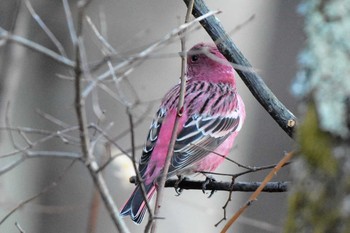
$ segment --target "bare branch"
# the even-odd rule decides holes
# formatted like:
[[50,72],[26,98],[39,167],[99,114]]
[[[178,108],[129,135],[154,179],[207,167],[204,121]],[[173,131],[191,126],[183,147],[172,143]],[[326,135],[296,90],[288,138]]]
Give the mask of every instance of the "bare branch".
[[[85,18],[87,22],[90,26],[92,30],[98,39],[101,43],[102,45],[102,50],[101,50],[105,55],[116,54],[117,54],[117,52],[108,42],[103,35],[99,32],[97,28],[93,23],[90,17],[86,16],[85,17]],[[105,49],[104,51],[103,49],[104,47]]]
[[238,218],[253,202],[257,200],[257,198],[260,194],[269,181],[272,179],[283,166],[283,165],[291,159],[294,153],[295,152],[289,152],[282,158],[276,166],[265,178],[258,188],[249,198],[245,205],[243,206],[231,217],[222,230],[221,233],[226,233],[227,231]]
[[78,42],[76,41],[78,40],[76,31],[75,31],[73,18],[72,15],[69,5],[68,1],[66,0],[62,0],[64,9],[66,16],[66,20],[68,27],[69,32],[70,34],[71,40],[74,46],[76,46]]
[[25,152],[28,158],[45,157],[57,158],[64,159],[80,159],[82,158],[81,154],[72,152],[56,151],[27,151]]
[[[214,226],[217,227],[219,224],[227,219],[227,207],[230,202],[231,202],[232,198],[232,193],[233,193],[232,189],[228,192],[228,196],[226,201],[222,208],[223,210],[223,218],[217,222]],[[232,176],[231,186],[230,188],[232,188],[232,186],[233,186],[235,182],[235,178],[233,177]]]
[[[211,16],[211,15],[219,13],[219,11],[212,11],[205,14],[190,22],[182,25],[176,29],[175,29],[166,35],[160,40],[148,47],[144,50],[136,55],[120,63],[114,67],[113,68],[113,72],[116,72],[138,61],[142,61],[146,58],[153,52],[157,49],[161,48],[163,46],[172,39],[177,36],[181,32],[191,27],[197,23],[198,22],[206,18]],[[97,83],[102,81],[111,76],[112,72],[111,71],[107,71],[99,76],[96,80],[91,81],[87,87],[85,89],[82,95],[83,98],[86,98],[97,84]]]
[[18,229],[20,233],[25,233],[25,232],[22,227],[21,227],[17,221],[15,223],[16,228]]
[[29,49],[44,55],[56,61],[60,64],[62,64],[72,69],[75,65],[73,61],[68,58],[57,53],[43,46],[25,38],[20,36],[14,35],[8,31],[0,27],[0,39],[8,40],[9,41],[14,42],[28,48]]
[[8,164],[0,169],[0,176],[11,170],[20,164],[25,161],[26,157],[22,155],[22,156],[14,161],[11,162],[13,163]]
[[129,120],[130,127],[131,147],[131,158],[134,169],[136,176],[136,181],[140,186],[143,198],[145,202],[146,207],[149,214],[149,219],[147,224],[145,228],[145,232],[149,232],[149,230],[152,225],[152,224],[154,217],[153,212],[150,206],[149,202],[147,198],[147,193],[144,184],[144,182],[138,169],[137,168],[135,145],[134,127],[132,114],[130,112],[128,107],[127,109],[127,113]]
[[[62,134],[75,130],[79,129],[78,128],[77,126],[74,126],[67,128],[60,131],[48,133],[47,136],[41,138],[36,141],[32,142],[31,145],[28,145],[21,148],[14,146],[16,150],[6,154],[0,155],[0,159],[1,158],[12,156],[19,153],[23,153],[36,146],[42,143],[46,142],[51,139],[55,137],[61,138],[62,140]],[[44,132],[46,131],[42,131],[38,130],[37,132],[45,133]],[[10,129],[13,127],[4,127]],[[15,129],[17,128],[12,128]],[[10,131],[12,131],[11,129]]]
[[31,15],[34,19],[47,35],[57,48],[61,55],[65,57],[67,57],[67,55],[62,45],[56,37],[52,32],[46,25],[44,22],[37,13],[36,13],[29,0],[22,0],[26,3],[25,4]]
[[37,113],[42,117],[55,124],[63,128],[67,128],[71,125],[69,125],[61,120],[47,113],[46,113],[39,109],[36,109],[36,113]]
[[255,15],[254,14],[252,15],[246,20],[233,28],[233,29],[227,34],[232,35],[236,33],[244,27],[255,19]]
[[[263,182],[235,182],[233,185],[232,182],[212,181],[206,185],[205,190],[210,191],[223,191],[246,192],[255,192],[262,183]],[[185,179],[178,183],[178,179],[168,179],[165,184],[165,188],[174,188],[175,186],[182,189],[191,190],[203,190],[203,181],[199,180],[189,180]],[[266,186],[262,190],[262,192],[284,192],[288,191],[289,182],[268,182]],[[137,182],[135,177],[131,177],[129,182],[133,183]]]
[[24,201],[20,203],[15,207],[0,220],[0,225],[4,223],[9,217],[19,209],[25,205],[29,203],[42,195],[46,193],[58,185],[58,184],[64,177],[67,173],[70,168],[74,165],[75,161],[74,159],[63,171],[57,178],[57,179],[50,184],[44,188],[38,193]]
[[130,233],[124,222],[121,218],[118,210],[109,191],[106,183],[102,175],[99,171],[99,167],[96,161],[95,157],[90,149],[90,139],[88,129],[87,118],[85,108],[85,98],[83,98],[81,90],[82,90],[82,75],[89,75],[88,65],[87,64],[82,41],[82,36],[83,20],[86,7],[90,1],[82,1],[78,2],[78,11],[77,28],[75,32],[72,19],[70,12],[70,9],[67,1],[63,0],[67,17],[68,25],[71,25],[70,30],[73,43],[75,47],[75,65],[74,69],[75,75],[75,106],[79,128],[82,154],[83,158],[97,188],[113,222],[120,233]]
[[64,159],[71,159],[75,160],[77,159],[81,159],[81,155],[76,153],[71,152],[53,151],[36,151],[24,150],[20,156],[20,157],[10,163],[6,165],[0,169],[0,176],[13,169],[19,165],[23,162],[28,158],[32,158],[43,157],[47,158],[48,157]]
[[[154,211],[154,216],[159,218],[159,214],[163,197],[164,186],[168,177],[168,172],[173,154],[175,143],[177,137],[179,124],[180,124],[180,120],[183,114],[184,106],[184,100],[186,89],[186,76],[185,74],[186,70],[187,54],[183,52],[186,51],[185,40],[185,35],[181,35],[186,33],[186,28],[178,33],[182,36],[181,43],[182,51],[181,62],[182,60],[180,83],[180,88],[178,101],[177,112],[171,136],[163,169],[162,174],[159,180],[157,194]],[[194,0],[192,0],[189,5],[186,15],[185,19],[185,23],[184,25],[188,24],[190,15],[192,11],[193,3],[194,5]],[[155,221],[152,226],[151,233],[156,233],[157,222]]]

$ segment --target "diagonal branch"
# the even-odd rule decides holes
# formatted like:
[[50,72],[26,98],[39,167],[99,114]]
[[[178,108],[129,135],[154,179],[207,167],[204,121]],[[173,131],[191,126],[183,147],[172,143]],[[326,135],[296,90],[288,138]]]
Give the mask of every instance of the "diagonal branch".
[[57,62],[70,68],[74,67],[74,62],[68,58],[53,51],[39,44],[20,36],[12,34],[12,33],[0,27],[0,39],[3,39],[12,42],[14,42],[27,48],[33,51],[43,54]]
[[[234,68],[253,95],[271,116],[290,137],[293,137],[297,123],[297,119],[277,98],[267,86],[259,75],[253,70],[252,66],[249,62],[243,55],[227,33],[225,31],[219,20],[213,15],[204,19],[200,22],[211,38],[215,41],[220,52],[231,62],[244,69]],[[195,2],[192,13],[196,18],[210,11],[203,0],[195,0]],[[191,0],[184,0],[185,4],[189,6]]]
[[107,210],[112,220],[119,232],[124,233],[130,233],[124,222],[119,215],[119,211],[110,193],[104,178],[102,174],[99,172],[99,168],[95,157],[90,149],[90,138],[88,130],[88,123],[85,106],[85,100],[82,96],[82,79],[83,75],[88,73],[87,66],[87,58],[85,57],[82,34],[83,24],[83,18],[85,14],[85,10],[90,1],[88,0],[78,2],[78,17],[76,31],[74,27],[70,9],[66,0],[64,0],[65,10],[73,45],[75,46],[75,65],[74,69],[75,75],[75,107],[79,129],[82,154],[84,160],[96,187],[99,192]]
[[87,86],[84,90],[82,94],[83,98],[87,97],[96,85],[100,82],[106,79],[111,76],[113,72],[116,72],[125,68],[128,66],[144,60],[149,57],[151,53],[160,48],[166,45],[166,44],[185,30],[188,30],[194,26],[198,22],[206,18],[211,16],[211,15],[219,13],[219,11],[211,11],[193,20],[188,23],[180,25],[180,26],[164,36],[162,39],[154,43],[139,53],[132,57],[120,63],[113,67],[113,69],[107,71],[99,76],[96,80],[92,80]]
[[9,217],[19,209],[25,205],[36,199],[42,195],[46,193],[58,185],[61,180],[62,180],[69,170],[74,164],[76,160],[72,160],[71,162],[56,179],[56,180],[52,182],[47,186],[43,188],[40,192],[34,195],[26,200],[21,202],[3,217],[2,217],[0,221],[0,225],[4,223]]
[[50,29],[49,29],[45,23],[35,11],[29,0],[24,0],[24,2],[28,10],[33,18],[46,34],[54,44],[62,56],[67,57],[67,55],[64,49],[64,48],[60,42]]
[[222,230],[221,233],[226,233],[227,231],[238,218],[253,202],[257,200],[257,198],[268,183],[277,173],[283,166],[283,165],[291,159],[294,154],[293,150],[292,152],[287,153],[278,163],[272,171],[268,174],[260,185],[256,190],[250,197],[244,206],[243,206],[231,217]]

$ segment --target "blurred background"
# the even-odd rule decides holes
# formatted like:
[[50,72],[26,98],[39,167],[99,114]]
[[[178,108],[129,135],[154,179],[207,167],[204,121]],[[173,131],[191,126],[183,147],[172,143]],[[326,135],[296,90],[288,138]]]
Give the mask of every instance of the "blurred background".
[[[33,133],[33,129],[45,130],[54,132],[77,124],[74,106],[74,83],[69,79],[73,74],[71,70],[47,57],[16,44],[0,39],[0,120],[2,129],[0,139],[0,169],[4,168],[20,157],[22,153],[11,153],[27,145],[27,140],[17,132],[13,134],[15,146],[5,126],[27,127],[32,130],[26,135],[33,142],[43,136]],[[13,233],[20,231],[14,226],[17,221],[25,232],[47,233],[70,232],[88,232],[88,217],[95,191],[90,174],[83,164],[75,162],[69,170],[64,172],[72,160],[39,157],[27,159],[6,173],[0,173],[0,219],[19,203],[37,194],[63,174],[57,185],[36,199],[20,208],[0,226],[0,232]],[[296,13],[297,1],[289,0],[284,1],[274,0],[257,1],[253,0],[206,0],[212,10],[218,9],[222,11],[218,16],[228,33],[255,15],[253,19],[231,35],[234,41],[278,98],[294,113],[296,104],[289,91],[291,82],[297,70],[297,55],[303,45],[302,18]],[[138,52],[161,38],[183,22],[186,12],[185,4],[181,1],[167,0],[134,1],[120,0],[92,1],[86,12],[122,58]],[[143,145],[150,122],[162,96],[177,82],[180,75],[180,43],[177,37],[169,44],[154,53],[127,76],[129,83],[121,88],[129,101],[141,100],[139,104],[131,110],[135,121],[141,121],[135,127],[137,147]],[[246,122],[229,157],[248,166],[261,166],[277,163],[285,152],[294,149],[294,143],[278,126],[253,97],[238,76],[238,91],[244,100],[247,114]],[[166,219],[159,222],[159,232],[218,232],[224,225],[214,226],[223,216],[222,206],[226,203],[228,192],[216,192],[210,199],[200,191],[185,191],[178,197],[173,189],[166,189],[162,213]],[[287,208],[287,193],[262,194],[238,220],[230,232],[281,232]],[[2,0],[0,4],[0,27],[56,51],[56,47],[33,19],[22,1]],[[98,97],[99,106],[104,112],[105,120],[97,119],[93,97],[89,97],[87,103],[88,119],[104,128],[112,139],[129,129],[125,106],[101,89],[96,89],[94,95]],[[30,0],[35,10],[63,45],[69,57],[74,60],[74,53],[61,1]],[[134,188],[128,181],[132,167],[127,159],[119,157],[102,171],[115,201],[120,209]],[[88,61],[93,64],[102,57],[97,40],[89,25],[84,23],[84,40]],[[64,144],[57,138],[34,146],[33,151],[53,151],[80,152],[76,144]],[[96,232],[116,232],[115,228],[104,207],[100,203]],[[250,193],[233,193],[228,209],[228,218],[248,199]],[[202,41],[210,41],[204,30],[200,28],[188,34],[188,47]],[[267,171],[239,177],[238,181],[262,181]],[[226,161],[217,172],[236,173],[243,170]],[[115,141],[125,150],[130,149],[130,134],[126,134]],[[131,232],[143,232],[144,224],[139,226],[132,223],[129,218],[124,218]],[[101,161],[105,161],[107,152],[102,144],[94,151]],[[288,179],[288,167],[277,174],[274,181],[284,181]],[[74,17],[76,13],[76,1],[69,1]],[[94,75],[100,74],[108,69],[105,64]],[[48,120],[52,115],[59,123]],[[218,181],[231,179],[217,176]],[[115,148],[111,154],[119,154]],[[75,130],[71,135],[77,137]],[[120,61],[115,59],[114,64]]]

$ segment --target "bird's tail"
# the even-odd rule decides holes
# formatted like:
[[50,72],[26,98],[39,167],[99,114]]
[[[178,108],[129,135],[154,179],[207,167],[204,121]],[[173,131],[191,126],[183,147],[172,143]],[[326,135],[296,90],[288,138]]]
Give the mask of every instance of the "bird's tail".
[[[140,224],[142,221],[144,217],[147,207],[146,209],[146,204],[142,194],[142,191],[140,185],[137,185],[137,186],[127,202],[126,203],[120,212],[122,216],[125,216],[130,215],[131,218],[135,223]],[[153,196],[156,190],[156,186],[152,183],[145,185],[145,189],[147,196],[147,200],[149,201]]]

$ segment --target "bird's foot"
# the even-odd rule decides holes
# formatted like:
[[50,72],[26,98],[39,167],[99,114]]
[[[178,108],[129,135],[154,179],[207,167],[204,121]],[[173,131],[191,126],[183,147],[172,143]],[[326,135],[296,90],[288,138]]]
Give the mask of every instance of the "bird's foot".
[[179,175],[178,174],[178,179],[174,185],[175,191],[177,194],[177,196],[180,196],[183,190],[183,189],[179,187],[180,183],[184,180],[186,180],[189,178]]
[[[205,195],[205,190],[206,190],[208,185],[212,182],[215,182],[216,181],[213,177],[206,175],[205,174],[206,178],[204,182],[203,180],[202,187],[202,191]],[[212,196],[216,190],[212,189],[210,192],[210,193],[208,197],[208,198],[212,197]]]

